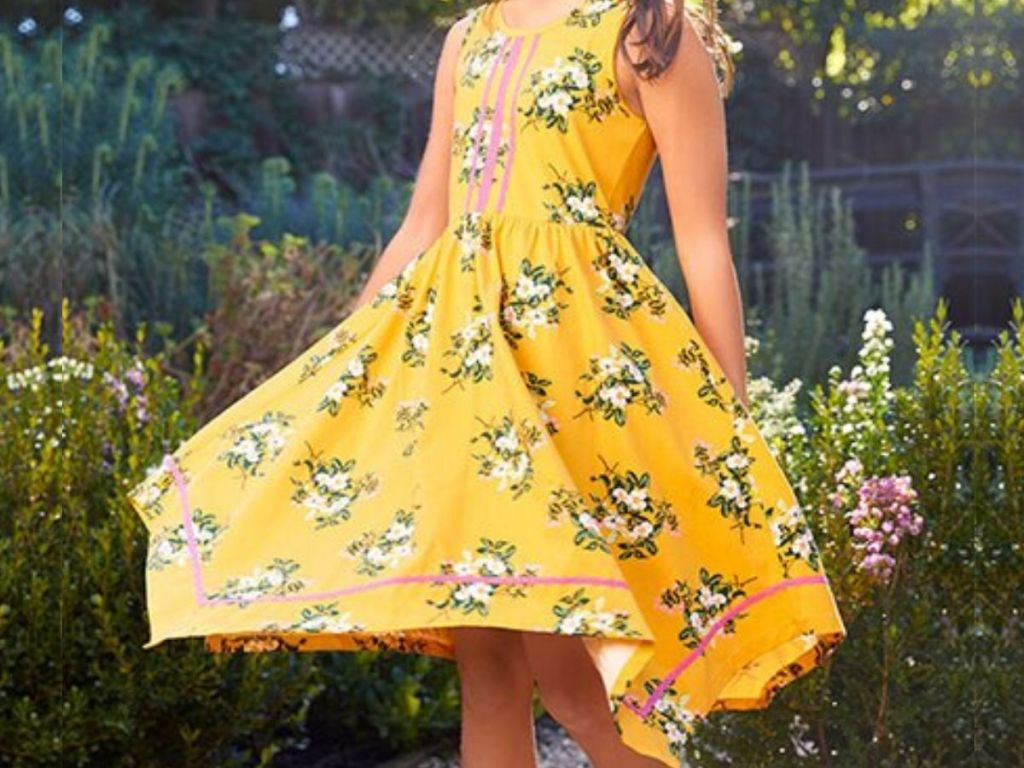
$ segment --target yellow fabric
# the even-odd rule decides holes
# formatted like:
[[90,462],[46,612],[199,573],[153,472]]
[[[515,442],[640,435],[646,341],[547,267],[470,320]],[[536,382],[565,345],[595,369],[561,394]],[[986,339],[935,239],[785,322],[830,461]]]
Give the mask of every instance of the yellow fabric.
[[473,625],[581,635],[604,679],[610,706],[627,745],[675,766],[694,720],[714,710],[763,708],[778,688],[824,661],[846,634],[806,521],[782,470],[689,318],[623,234],[654,159],[655,145],[644,120],[627,109],[616,90],[613,47],[626,5],[620,0],[590,0],[572,14],[532,31],[507,26],[492,3],[475,10],[459,56],[449,224],[437,240],[367,302],[285,367],[197,431],[130,493],[151,534],[146,576],[152,647],[166,639],[201,635],[211,651],[396,649],[453,658],[450,626]]

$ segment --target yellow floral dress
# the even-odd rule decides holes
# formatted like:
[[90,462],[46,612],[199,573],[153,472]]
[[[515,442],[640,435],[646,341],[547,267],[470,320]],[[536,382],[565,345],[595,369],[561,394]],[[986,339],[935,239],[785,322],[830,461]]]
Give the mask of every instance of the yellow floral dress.
[[510,27],[494,1],[473,9],[458,61],[448,223],[441,235],[370,299],[286,366],[195,432],[129,493],[151,536],[146,571],[151,647],[169,638],[203,636],[210,651],[395,649],[453,659],[452,625],[474,625],[582,636],[605,682],[610,707],[625,744],[675,766],[695,720],[714,710],[764,708],[779,688],[823,662],[846,634],[812,534],[783,471],[686,313],[623,234],[657,152],[650,131],[617,91],[613,47],[626,7],[625,0],[590,0],[556,21],[530,30]]

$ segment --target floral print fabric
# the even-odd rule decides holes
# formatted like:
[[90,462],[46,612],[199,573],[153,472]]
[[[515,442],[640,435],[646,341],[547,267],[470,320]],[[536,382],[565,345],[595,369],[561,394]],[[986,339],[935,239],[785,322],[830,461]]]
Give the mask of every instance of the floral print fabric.
[[781,468],[692,322],[623,233],[654,159],[654,144],[644,121],[624,105],[616,87],[613,53],[626,2],[593,0],[536,32],[509,28],[492,2],[473,10],[459,57],[450,183],[450,221],[439,237],[354,313],[170,453],[129,494],[151,535],[146,577],[152,647],[170,638],[203,637],[210,651],[393,649],[453,659],[451,626],[476,625],[582,636],[603,677],[615,723],[627,745],[676,766],[695,722],[715,710],[765,707],[778,689],[821,663],[846,635],[809,527]]

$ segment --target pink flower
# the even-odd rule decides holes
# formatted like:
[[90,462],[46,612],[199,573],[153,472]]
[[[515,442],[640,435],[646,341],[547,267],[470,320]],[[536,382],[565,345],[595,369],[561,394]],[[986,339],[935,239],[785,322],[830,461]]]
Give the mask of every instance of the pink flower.
[[923,527],[923,518],[918,514],[911,514],[911,505],[917,500],[917,492],[911,487],[912,479],[906,475],[880,477],[872,475],[865,480],[857,491],[858,505],[844,515],[851,526],[854,549],[859,553],[858,567],[876,580],[885,583],[891,578],[895,561],[894,555],[905,537],[918,535]]

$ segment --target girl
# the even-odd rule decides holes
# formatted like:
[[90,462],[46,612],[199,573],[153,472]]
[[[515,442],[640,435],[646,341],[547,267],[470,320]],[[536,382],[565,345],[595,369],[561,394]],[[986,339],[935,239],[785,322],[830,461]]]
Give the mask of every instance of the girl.
[[[679,765],[696,722],[712,710],[764,708],[780,687],[825,661],[846,634],[809,527],[785,476],[748,411],[742,315],[725,223],[726,147],[722,97],[732,73],[712,2],[691,14],[660,0],[490,0],[467,13],[448,32],[437,70],[431,130],[407,215],[381,256],[351,315],[292,362],[199,430],[131,493],[158,553],[181,552],[146,564],[152,646],[170,637],[203,636],[210,651],[397,649],[455,660],[460,676],[463,713],[461,752],[464,768],[524,768],[535,765],[531,702],[535,685],[546,708],[579,743],[597,768]],[[674,237],[695,320],[677,303],[624,234],[656,155],[662,162]]]

